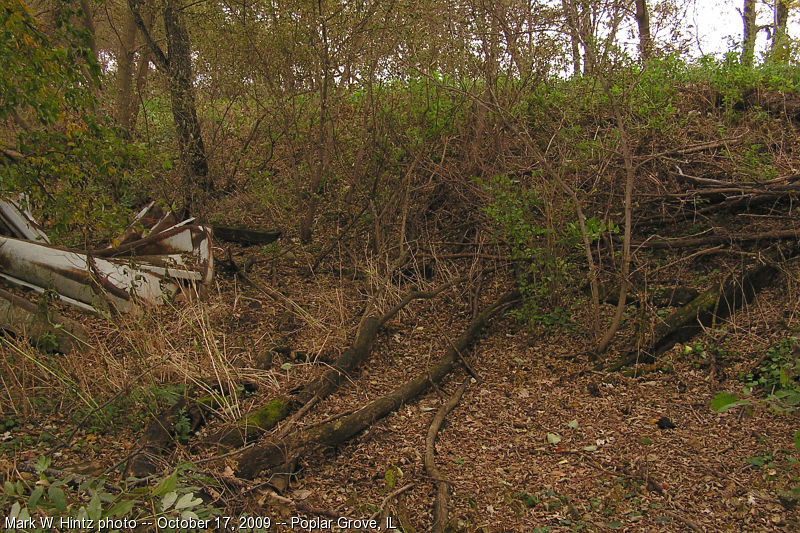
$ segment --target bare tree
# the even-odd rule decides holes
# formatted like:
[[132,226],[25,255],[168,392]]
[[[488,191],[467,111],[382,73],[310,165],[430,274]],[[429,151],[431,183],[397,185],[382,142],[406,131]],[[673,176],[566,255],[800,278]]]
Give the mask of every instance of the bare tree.
[[119,35],[116,57],[117,68],[116,73],[115,117],[120,126],[128,130],[131,130],[131,119],[133,111],[133,95],[132,91],[134,60],[137,32],[136,23],[132,12],[126,7],[123,14],[124,22],[122,31]]
[[317,5],[317,17],[319,21],[319,70],[318,74],[319,112],[317,134],[316,154],[311,154],[317,161],[310,161],[311,175],[308,191],[309,195],[306,211],[300,222],[299,232],[301,241],[307,243],[311,241],[313,232],[313,224],[317,208],[317,197],[330,168],[332,133],[333,125],[330,119],[329,104],[332,87],[332,61],[327,22],[324,1],[318,0]]
[[581,75],[581,64],[580,41],[577,23],[577,10],[574,4],[569,0],[562,0],[562,5],[570,37],[570,42],[572,55],[573,73],[576,77]]

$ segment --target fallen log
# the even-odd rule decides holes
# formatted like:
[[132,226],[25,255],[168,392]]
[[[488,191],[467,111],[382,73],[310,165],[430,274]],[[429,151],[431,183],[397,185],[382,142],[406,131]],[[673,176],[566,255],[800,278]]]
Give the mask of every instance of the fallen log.
[[513,291],[503,296],[499,300],[476,317],[465,332],[454,343],[437,364],[387,395],[375,400],[356,412],[301,431],[295,431],[278,440],[271,440],[244,451],[237,462],[237,471],[241,477],[252,478],[268,470],[293,462],[317,449],[342,444],[374,423],[424,392],[432,385],[438,383],[453,370],[459,360],[459,353],[463,353],[475,340],[480,332],[494,315],[505,309],[519,298],[519,291]]
[[[657,308],[670,307],[677,307],[685,305],[699,295],[698,291],[689,287],[677,286],[668,287],[664,286],[649,290],[647,297],[651,304]],[[619,290],[618,286],[600,286],[598,295],[600,303],[605,303],[613,305],[618,305],[618,300]],[[640,306],[640,302],[637,296],[629,297],[626,301],[626,305]],[[589,291],[588,283],[583,289],[583,292],[588,295]]]
[[29,301],[0,288],[0,329],[9,331],[17,337],[27,336],[35,346],[44,351],[50,352],[69,353],[75,347],[88,347],[88,335],[81,325],[64,317],[59,316],[54,310],[41,309]]
[[686,237],[671,239],[651,239],[638,243],[634,243],[633,246],[654,249],[689,248],[693,248],[707,245],[741,243],[749,243],[763,241],[787,240],[792,239],[796,240],[800,239],[800,230],[794,229],[787,230],[779,230],[745,234],[719,234],[691,237]]
[[292,413],[298,413],[311,402],[317,402],[331,395],[349,376],[359,366],[368,358],[378,334],[382,327],[410,302],[416,299],[433,298],[462,278],[457,278],[430,292],[410,291],[398,304],[378,318],[373,304],[367,305],[358,328],[355,340],[328,369],[319,376],[308,383],[287,401],[280,398],[274,398],[239,420],[231,426],[224,427],[203,441],[208,445],[219,445],[230,448],[235,448],[255,439],[265,432],[270,430]]
[[282,236],[282,230],[254,230],[216,225],[211,225],[215,238],[222,241],[240,244],[245,246],[262,245],[270,244]]
[[375,316],[367,316],[361,322],[354,343],[346,350],[341,355],[331,367],[321,375],[307,384],[295,397],[294,402],[300,405],[304,405],[315,398],[322,399],[333,393],[348,376],[354,370],[365,360],[371,351],[379,331],[379,323],[383,322]]
[[[292,412],[296,412],[310,401],[318,401],[325,398],[334,392],[347,375],[369,356],[377,336],[379,319],[374,316],[363,316],[354,343],[345,350],[336,362],[325,372],[302,388],[294,397],[287,400],[282,398],[272,398],[231,425],[223,427],[204,440],[205,445],[216,445],[228,448],[236,448],[256,439],[262,434],[275,428],[277,424],[289,416]],[[371,311],[369,305],[367,311]]]
[[252,411],[229,426],[225,426],[220,430],[213,433],[203,441],[205,445],[211,444],[231,448],[236,448],[256,439],[265,432],[272,429],[289,415],[289,407],[288,402],[280,398],[273,398]]
[[778,269],[770,265],[759,265],[748,270],[738,278],[726,280],[705,291],[683,307],[675,311],[656,325],[651,341],[646,348],[636,347],[628,350],[620,356],[618,360],[609,367],[609,371],[617,371],[634,363],[652,363],[658,355],[662,354],[677,343],[685,342],[718,319],[726,318],[743,305],[750,302],[760,290],[770,284],[777,274]]

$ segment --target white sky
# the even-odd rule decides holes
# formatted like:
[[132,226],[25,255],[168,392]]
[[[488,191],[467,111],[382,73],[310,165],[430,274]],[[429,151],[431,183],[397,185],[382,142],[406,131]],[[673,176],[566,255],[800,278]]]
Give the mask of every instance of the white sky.
[[[686,32],[696,37],[693,49],[697,53],[720,55],[731,49],[731,41],[741,43],[743,29],[740,11],[743,5],[743,0],[696,0],[688,9],[686,22],[693,27]],[[758,2],[757,21],[758,25],[770,24],[773,20],[773,11],[763,2]],[[800,37],[800,24],[796,9],[791,12],[788,32],[791,37],[796,38]],[[767,35],[765,31],[761,31],[758,36],[757,45],[757,52],[765,50],[767,43]]]

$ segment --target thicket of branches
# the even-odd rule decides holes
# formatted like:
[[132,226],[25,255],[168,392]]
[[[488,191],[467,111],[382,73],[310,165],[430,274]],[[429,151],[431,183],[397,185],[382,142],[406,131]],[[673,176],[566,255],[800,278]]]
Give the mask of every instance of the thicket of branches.
[[[240,446],[288,418],[278,435],[239,458],[239,471],[253,476],[282,467],[322,446],[339,445],[462,365],[471,373],[464,353],[490,318],[518,301],[516,290],[481,312],[482,276],[509,267],[523,301],[515,312],[530,324],[564,324],[577,307],[594,356],[612,344],[632,301],[655,316],[647,283],[661,272],[709,254],[730,254],[750,266],[785,258],[774,243],[797,238],[795,204],[800,186],[797,161],[800,91],[797,43],[786,33],[792,2],[744,3],[742,45],[722,58],[688,58],[691,35],[682,33],[687,0],[573,0],[313,1],[198,2],[138,0],[0,0],[0,193],[26,193],[34,211],[56,242],[94,248],[124,227],[128,213],[151,200],[198,218],[236,226],[279,228],[303,250],[303,273],[358,277],[361,318],[348,350],[286,402],[279,396],[202,442]],[[430,299],[455,286],[471,297],[473,321],[438,363],[397,390],[304,436],[291,425],[339,387],[367,358],[384,324],[412,300]],[[199,412],[216,410],[222,394],[208,385],[208,397],[191,406],[185,398],[147,428],[164,438],[143,448],[157,456],[177,435],[185,439],[202,421]],[[320,322],[303,307],[247,272],[254,263],[238,265],[228,250],[227,273],[314,327]],[[735,275],[700,294],[703,312],[690,317],[694,333],[719,317],[718,294],[730,294],[726,317],[743,301]],[[125,336],[148,366],[135,381],[161,365],[177,349],[165,328],[152,346],[137,333]],[[203,310],[198,330],[209,353],[220,355]],[[776,273],[771,264],[739,278],[759,278],[747,298]],[[156,500],[175,492],[175,474],[151,491]],[[767,51],[757,58],[754,35],[769,32]],[[339,330],[356,319],[341,298]],[[620,368],[640,358],[637,344],[619,362]],[[651,336],[673,337],[667,327],[654,327]],[[48,461],[24,468],[47,475]],[[775,15],[767,25],[759,10],[768,7]],[[662,322],[682,329],[679,315]],[[436,430],[430,430],[428,447],[432,458]],[[421,287],[437,276],[438,289]],[[224,415],[232,423],[239,404]]]
[[[711,196],[668,187],[678,172],[731,184],[785,179],[791,172],[792,133],[754,128],[749,112],[796,121],[798,82],[793,43],[786,34],[788,4],[776,2],[770,49],[760,67],[752,68],[750,42],[722,59],[684,60],[689,37],[680,32],[684,5],[677,2],[457,2],[255,2],[246,4],[121,1],[94,6],[88,2],[24,4],[18,0],[3,0],[4,72],[2,106],[3,190],[29,193],[45,224],[64,240],[101,239],[123,223],[124,213],[151,198],[193,215],[248,225],[276,225],[321,248],[315,267],[323,263],[331,243],[348,242],[388,264],[405,254],[460,254],[465,243],[498,238],[506,245],[526,300],[526,316],[544,320],[558,305],[558,289],[588,278],[594,307],[600,305],[597,281],[605,275],[621,286],[620,303],[611,327],[593,326],[601,350],[609,343],[629,288],[635,228],[656,227],[690,200],[704,202]],[[700,142],[719,141],[709,162]],[[746,38],[752,36],[748,9],[743,18]],[[619,251],[619,257],[602,253],[603,246]]]

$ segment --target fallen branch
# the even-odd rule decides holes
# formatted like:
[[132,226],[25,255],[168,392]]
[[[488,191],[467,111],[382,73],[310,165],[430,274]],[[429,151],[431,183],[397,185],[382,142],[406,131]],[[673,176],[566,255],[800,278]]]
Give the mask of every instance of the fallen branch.
[[442,480],[442,474],[435,465],[435,443],[440,429],[446,416],[455,408],[466,390],[470,380],[466,379],[450,398],[438,410],[432,421],[427,434],[424,460],[425,470],[430,477],[437,480],[435,484],[436,488],[436,495],[434,505],[434,520],[431,533],[442,533],[447,525],[448,521],[449,484]]
[[701,143],[681,148],[664,151],[649,155],[645,157],[636,164],[636,169],[651,161],[672,155],[687,155],[693,153],[740,144],[745,138],[744,134],[736,137]]
[[16,464],[16,469],[21,472],[25,472],[37,475],[41,474],[77,486],[84,486],[91,483],[96,483],[111,492],[118,493],[122,493],[123,489],[117,485],[96,477],[88,476],[65,470],[52,467],[48,467],[43,470],[37,467],[33,461]]
[[[635,226],[640,229],[646,227],[659,226],[682,219],[691,219],[725,210],[732,212],[742,208],[747,209],[766,203],[788,200],[800,193],[800,186],[797,182],[799,174],[783,176],[759,183],[740,184],[716,179],[692,176],[683,173],[677,166],[677,172],[672,173],[679,179],[703,187],[679,193],[657,195],[659,205],[664,209],[664,196],[677,199],[681,203],[669,207],[668,211],[640,218],[635,221]],[[705,204],[699,207],[697,198],[703,198]]]
[[386,507],[391,500],[415,486],[414,483],[409,483],[397,489],[388,495],[382,502],[377,511],[376,511],[370,516],[369,520],[373,520],[377,519]]
[[18,162],[16,161],[26,158],[23,154],[17,151],[10,148],[0,146],[0,151],[2,154],[13,162]]
[[305,430],[292,432],[283,439],[268,441],[244,452],[238,462],[237,469],[241,477],[252,478],[277,466],[292,462],[320,448],[334,446],[343,443],[425,391],[432,385],[438,383],[452,371],[458,361],[457,349],[462,352],[472,344],[482,329],[494,315],[505,309],[519,298],[519,291],[512,291],[501,298],[494,304],[485,310],[473,321],[465,332],[436,364],[420,375],[391,392],[349,415]]
[[762,241],[769,241],[791,239],[797,240],[800,236],[800,230],[794,229],[789,229],[747,234],[719,234],[696,237],[688,237],[672,239],[649,239],[633,246],[654,249],[683,248],[693,248],[701,246],[731,243],[746,243]]
[[705,291],[683,307],[675,311],[656,325],[651,341],[646,349],[634,348],[621,355],[619,359],[608,368],[613,372],[635,363],[653,363],[656,357],[678,343],[688,340],[718,319],[726,318],[743,305],[752,301],[755,294],[770,283],[779,271],[771,265],[760,265],[745,272],[741,277],[724,281]]
[[329,396],[347,379],[350,374],[368,358],[380,329],[400,311],[413,300],[433,298],[464,278],[457,278],[429,292],[411,291],[396,305],[380,317],[376,316],[374,304],[367,305],[359,325],[355,340],[328,369],[319,376],[309,382],[288,401],[274,398],[234,424],[215,433],[204,441],[208,444],[215,444],[233,448],[239,447],[272,429],[293,412],[296,412],[295,422],[307,411],[310,403],[320,401]]

